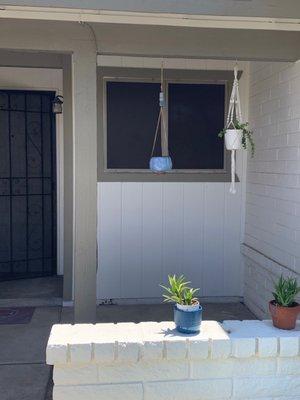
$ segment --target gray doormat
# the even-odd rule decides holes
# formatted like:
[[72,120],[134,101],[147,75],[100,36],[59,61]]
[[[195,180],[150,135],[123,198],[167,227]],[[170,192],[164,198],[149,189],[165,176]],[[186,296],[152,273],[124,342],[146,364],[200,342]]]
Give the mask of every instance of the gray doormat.
[[15,307],[11,308],[0,308],[0,325],[21,324],[27,324],[31,321],[35,308],[36,307]]

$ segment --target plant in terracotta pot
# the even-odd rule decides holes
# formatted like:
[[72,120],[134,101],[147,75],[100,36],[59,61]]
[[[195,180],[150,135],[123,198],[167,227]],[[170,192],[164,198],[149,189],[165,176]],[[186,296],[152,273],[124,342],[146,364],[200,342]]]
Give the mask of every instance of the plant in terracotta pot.
[[168,275],[169,287],[159,285],[166,291],[163,295],[165,302],[175,303],[174,308],[174,321],[178,331],[184,333],[195,333],[199,332],[202,319],[202,308],[198,299],[194,295],[200,290],[189,287],[190,282],[182,275],[178,276],[174,275]]
[[274,286],[274,293],[273,291],[274,300],[269,302],[269,308],[272,318],[274,326],[280,329],[290,330],[295,328],[297,317],[300,312],[300,305],[296,301],[296,296],[300,293],[300,289],[295,278],[285,278],[281,275],[278,281]]
[[255,146],[253,138],[253,132],[249,128],[249,123],[247,122],[243,123],[237,120],[235,120],[231,125],[219,132],[218,136],[221,138],[225,138],[225,145],[227,150],[238,150],[243,148],[246,150],[250,148],[252,158],[254,156]]

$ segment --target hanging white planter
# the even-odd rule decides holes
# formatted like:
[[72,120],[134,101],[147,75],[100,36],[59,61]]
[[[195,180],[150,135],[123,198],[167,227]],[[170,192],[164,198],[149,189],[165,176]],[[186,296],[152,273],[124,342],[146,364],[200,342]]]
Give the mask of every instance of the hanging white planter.
[[[229,107],[227,118],[227,122],[225,128],[225,145],[227,150],[231,151],[231,178],[230,193],[234,194],[236,193],[235,184],[235,173],[236,169],[235,162],[235,154],[236,150],[242,149],[242,143],[243,131],[239,129],[235,129],[235,122],[241,123],[243,121],[242,116],[240,100],[239,92],[238,75],[238,68],[236,63],[234,70],[234,80],[231,94],[230,98]],[[223,130],[221,133],[223,138]]]
[[225,136],[225,145],[227,150],[239,150],[243,148],[242,143],[242,135],[243,131],[242,130],[234,129],[226,129]]

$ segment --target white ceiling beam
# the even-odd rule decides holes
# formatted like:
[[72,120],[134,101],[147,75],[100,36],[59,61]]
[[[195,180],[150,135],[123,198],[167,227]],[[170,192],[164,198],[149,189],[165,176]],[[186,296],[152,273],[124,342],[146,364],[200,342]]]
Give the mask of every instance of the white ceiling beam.
[[198,28],[245,29],[262,30],[285,31],[300,31],[300,19],[282,18],[252,17],[229,17],[200,15],[180,14],[154,13],[113,11],[76,9],[42,7],[10,6],[0,5],[0,18],[26,19],[33,20],[65,21],[99,23],[108,23],[161,26],[172,26]]

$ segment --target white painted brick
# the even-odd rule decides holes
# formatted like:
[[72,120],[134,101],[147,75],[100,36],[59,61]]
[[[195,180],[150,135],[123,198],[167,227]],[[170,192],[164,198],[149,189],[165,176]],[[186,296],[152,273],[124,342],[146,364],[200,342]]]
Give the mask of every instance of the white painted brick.
[[91,343],[86,343],[74,344],[74,343],[69,345],[70,357],[71,362],[74,363],[87,363],[91,361],[92,355],[92,347]]
[[[255,155],[255,160],[262,161],[270,161],[277,160],[278,158],[278,150],[276,149],[263,149],[261,150],[257,149]],[[290,159],[294,159],[292,158],[287,158]],[[284,159],[286,158],[282,158],[280,159]],[[288,150],[290,150],[289,148]]]
[[132,342],[133,343],[122,342],[118,342],[117,355],[117,360],[121,362],[136,362],[139,360],[141,348],[141,344],[137,342],[136,343]]
[[189,381],[165,382],[146,383],[144,386],[144,400],[180,400],[185,399],[185,400],[208,399],[220,399],[225,400],[230,398],[231,394],[231,388],[232,384],[230,379],[219,379],[214,381],[210,380]]
[[300,375],[300,357],[286,357],[282,358],[278,358],[278,373],[282,375]]
[[139,324],[129,323],[118,323],[117,348],[117,360],[121,362],[137,362],[142,354],[142,332],[141,328]]
[[278,99],[275,99],[267,101],[263,103],[262,104],[262,114],[267,114],[273,112],[279,108],[280,104]]
[[[274,136],[268,138],[268,147],[271,148],[279,147],[283,147],[288,145],[288,135],[286,134],[283,134]],[[261,146],[256,139],[256,145]]]
[[278,132],[279,134],[284,133],[290,133],[297,132],[299,129],[299,119],[292,119],[288,121],[280,121],[278,124]]
[[239,378],[233,379],[233,394],[234,396],[247,399],[250,393],[253,398],[267,396],[278,397],[283,396],[284,399],[287,393],[290,396],[295,395],[300,396],[300,378],[275,376],[271,377]]
[[117,345],[114,343],[95,343],[94,346],[94,357],[96,362],[102,363],[110,362],[114,360],[117,351],[116,348]]
[[115,359],[116,355],[117,347],[116,343],[117,339],[117,331],[118,329],[116,324],[95,324],[94,347],[94,358],[97,363],[107,362],[111,362]]
[[277,362],[276,358],[262,359],[255,357],[250,358],[240,359],[234,359],[230,358],[222,360],[223,359],[211,360],[195,361],[191,363],[191,375],[192,379],[213,379],[218,378],[241,377],[266,376],[275,375],[277,370]]
[[161,360],[163,361],[144,361],[137,363],[116,363],[99,366],[99,376],[98,374],[99,383],[116,383],[137,382],[150,381],[173,380],[179,380],[188,379],[189,371],[188,362],[183,360],[175,361]]
[[187,341],[185,340],[173,340],[171,341],[166,341],[165,346],[166,344],[166,356],[168,360],[186,359],[187,355]]
[[160,360],[163,358],[164,352],[164,344],[165,343],[156,341],[158,342],[153,341],[155,342],[145,342],[143,346],[142,353],[142,358],[145,360]]
[[282,357],[293,357],[298,355],[299,353],[299,338],[297,337],[280,337],[279,342],[279,355]]
[[278,150],[278,160],[298,160],[299,158],[299,149],[295,147],[290,147],[286,148],[282,148]]
[[49,345],[47,346],[46,353],[46,363],[49,365],[59,364],[63,364],[67,362],[67,360],[68,348],[66,344],[58,345],[59,344],[53,345]]
[[255,338],[234,338],[230,341],[232,341],[232,356],[235,357],[240,358],[244,358],[251,357],[255,355],[256,347],[256,343]]
[[190,341],[189,344],[189,355],[192,360],[197,359],[204,359],[208,358],[209,350],[209,339],[202,339],[204,340],[194,341]]
[[[300,172],[300,160],[296,161],[297,160],[289,160],[291,161],[286,161],[285,166],[285,172],[288,173],[295,174],[299,174]],[[297,199],[295,194],[293,193],[289,196],[288,200],[294,201]]]
[[211,343],[211,357],[212,359],[225,358],[229,357],[231,350],[231,341],[228,339],[223,339],[219,340],[212,340]]
[[92,357],[92,340],[94,333],[94,325],[90,324],[76,324],[72,326],[72,331],[71,336],[69,340],[69,344],[70,360],[73,363],[87,363],[91,361]]
[[[300,116],[300,110],[299,97],[297,98],[293,97],[295,98],[291,99],[291,107],[292,118],[299,118]],[[293,100],[295,101],[292,102],[292,100]]]
[[300,133],[299,131],[296,133],[291,133],[287,135],[287,137],[288,145],[293,146],[299,146],[300,144]]
[[68,360],[68,348],[67,343],[71,333],[72,325],[68,324],[62,325],[53,325],[50,334],[47,346],[46,353],[46,360],[47,364],[51,365],[58,364],[65,364]]
[[[255,69],[256,63],[250,63],[251,72],[250,79],[250,101],[249,118],[254,131],[256,146],[256,157],[248,166],[246,212],[245,242],[250,246],[281,264],[293,269],[298,268],[297,257],[299,257],[295,235],[299,228],[295,227],[296,220],[282,220],[287,214],[296,215],[296,207],[300,194],[299,190],[300,158],[299,144],[300,124],[300,109],[299,105],[300,95],[300,63],[286,64],[283,70],[281,63],[272,63],[262,70]],[[260,310],[267,316],[266,296],[271,289],[272,281],[269,277],[264,283],[265,291],[257,282],[257,273],[252,273],[247,280],[245,293],[247,302],[257,314],[261,316]],[[264,199],[263,203],[253,201],[253,197],[260,195]],[[278,160],[274,159],[274,153],[267,150],[277,150]],[[256,111],[261,108],[265,115],[261,116]],[[265,141],[260,138],[268,137],[267,147]],[[258,215],[254,207],[263,213]],[[274,199],[279,205],[274,207]],[[255,206],[248,212],[251,205]],[[282,268],[277,265],[278,271]],[[269,92],[269,97],[265,95]],[[290,350],[286,350],[288,355]]]
[[277,355],[278,347],[278,342],[276,337],[259,337],[258,339],[257,337],[258,353],[259,357],[274,357]]
[[65,386],[54,386],[53,395],[53,400],[122,400],[126,399],[131,400],[143,400],[143,389],[141,384],[128,384],[124,385],[93,385]]
[[232,377],[245,377],[266,376],[275,375],[277,368],[277,362],[276,358],[261,358],[253,357],[249,359],[236,359],[233,364]]
[[[201,331],[198,335],[190,336],[180,334],[175,331],[172,323],[119,324],[110,326],[106,324],[92,325],[76,325],[66,329],[69,334],[64,336],[62,328],[57,328],[56,335],[52,334],[51,345],[67,343],[75,348],[91,343],[95,348],[114,344],[116,340],[121,344],[133,346],[128,353],[126,348],[123,356],[112,358],[112,352],[108,357],[96,356],[86,364],[78,363],[78,357],[63,365],[58,363],[54,367],[54,400],[111,400],[127,399],[140,400],[169,400],[228,399],[237,400],[266,399],[271,396],[272,400],[295,399],[300,396],[300,358],[297,354],[299,343],[299,328],[290,332],[283,332],[273,327],[271,320],[265,321],[253,320],[249,321],[226,321],[221,325],[213,321],[204,321]],[[263,269],[259,264],[265,257],[246,247],[244,253],[247,257],[246,271],[252,276],[257,274],[258,284],[277,268],[274,261],[269,260]],[[166,347],[162,353],[162,346],[154,351],[151,347],[163,342]],[[145,344],[150,346],[148,360],[145,354]],[[57,331],[65,337],[63,342]],[[252,287],[255,277],[248,287]],[[257,347],[257,355],[253,354]]]
[[96,384],[98,381],[98,368],[96,364],[75,364],[55,365],[53,372],[53,380],[55,385],[66,385],[89,384]]
[[191,361],[191,379],[211,379],[228,378],[232,377],[234,365],[234,360],[227,358],[229,359],[203,360]]
[[162,337],[166,331],[166,330],[171,329],[169,325],[167,326],[161,323],[151,322],[145,322],[141,324],[142,338],[143,342],[142,357],[145,360],[162,360],[164,353],[164,342]]

